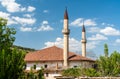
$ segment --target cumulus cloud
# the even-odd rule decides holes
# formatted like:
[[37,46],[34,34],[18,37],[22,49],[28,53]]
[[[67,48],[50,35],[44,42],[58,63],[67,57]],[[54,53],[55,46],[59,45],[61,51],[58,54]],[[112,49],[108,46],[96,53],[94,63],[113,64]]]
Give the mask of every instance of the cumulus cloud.
[[30,18],[24,18],[16,17],[12,17],[12,19],[16,21],[18,23],[22,25],[31,25],[35,23],[36,21],[36,19]]
[[36,8],[32,6],[28,6],[27,12],[28,11],[29,12],[33,12]]
[[17,22],[12,19],[8,18],[8,20],[7,25],[18,24]]
[[5,12],[0,11],[0,17],[7,19],[8,21],[7,25],[16,24],[18,23],[16,22],[10,18],[10,14]]
[[46,24],[47,26],[48,22],[49,21],[44,21],[43,20],[42,25],[45,25]]
[[100,30],[100,33],[107,35],[112,35],[113,36],[120,35],[120,30],[114,29],[116,28],[109,27],[105,27],[105,28]]
[[[69,41],[69,47],[71,48],[68,48],[72,51],[76,52],[77,51],[81,51],[80,47],[81,49],[81,45],[80,41],[77,40],[73,38],[70,38]],[[59,37],[57,38],[56,38],[55,42],[51,42],[49,41],[45,43],[45,48],[48,47],[55,45],[59,47],[63,48],[63,39]]]
[[28,32],[32,31],[32,28],[30,27],[20,27],[20,30],[24,32]]
[[86,19],[84,22],[85,26],[96,26],[97,25],[94,20],[90,19]]
[[8,12],[15,12],[24,11],[26,9],[23,7],[21,7],[21,4],[16,3],[15,0],[2,0],[1,2],[2,6],[6,8]]
[[96,27],[90,27],[90,29],[89,27],[87,31],[92,33],[96,33],[100,32],[100,28]]
[[[79,18],[70,23],[71,26],[82,26],[83,24],[83,18]],[[91,19],[84,19],[84,25],[87,26],[96,26],[97,25],[95,21]]]
[[95,34],[97,35],[92,35],[92,37],[89,37],[88,40],[107,40],[108,38],[100,34]]
[[24,7],[20,4],[18,3],[14,0],[2,0],[1,3],[2,6],[5,7],[8,12],[22,12],[28,10],[26,11],[31,12],[35,10],[35,7],[29,6],[27,7],[29,8]]
[[[77,40],[74,38],[69,38],[69,50],[75,52],[80,52],[81,50],[81,41]],[[51,42],[49,41],[44,43],[45,45],[44,49],[45,48],[50,47],[54,45],[58,46],[59,47],[63,48],[63,38],[57,37],[59,38],[55,38],[57,39],[53,42]],[[87,45],[87,49],[89,50],[90,49],[94,49],[96,46],[97,45],[99,44],[99,41],[95,42],[96,41],[90,41],[92,42],[88,42]]]
[[22,16],[29,18],[31,18],[33,16],[29,14],[25,14]]
[[48,21],[43,21],[41,25],[37,30],[38,31],[48,31],[55,30],[49,25]]
[[5,12],[0,11],[0,17],[7,19],[10,17],[10,14]]
[[96,48],[96,46],[101,42],[99,41],[89,41],[86,46],[87,46],[88,51],[89,49],[92,50],[95,48]]

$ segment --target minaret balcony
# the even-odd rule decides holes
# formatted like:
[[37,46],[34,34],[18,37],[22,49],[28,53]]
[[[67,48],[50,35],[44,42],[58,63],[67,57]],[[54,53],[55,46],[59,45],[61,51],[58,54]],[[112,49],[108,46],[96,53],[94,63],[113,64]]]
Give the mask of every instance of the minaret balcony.
[[88,41],[84,39],[81,40],[82,43],[86,43]]
[[70,30],[68,29],[63,29],[62,32],[64,34],[69,34],[70,32]]

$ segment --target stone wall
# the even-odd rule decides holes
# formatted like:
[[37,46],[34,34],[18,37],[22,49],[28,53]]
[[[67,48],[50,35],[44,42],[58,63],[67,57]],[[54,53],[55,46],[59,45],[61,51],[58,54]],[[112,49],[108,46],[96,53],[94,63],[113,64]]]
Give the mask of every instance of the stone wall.
[[77,79],[120,79],[120,77],[80,77],[78,78],[74,78]]

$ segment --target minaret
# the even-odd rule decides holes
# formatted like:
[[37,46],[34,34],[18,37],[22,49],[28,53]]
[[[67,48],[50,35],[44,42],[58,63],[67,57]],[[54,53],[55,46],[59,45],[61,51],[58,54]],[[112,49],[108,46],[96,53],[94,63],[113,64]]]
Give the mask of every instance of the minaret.
[[67,10],[66,8],[64,15],[64,23],[62,32],[63,34],[64,42],[63,51],[63,55],[64,63],[63,64],[66,69],[68,66],[68,61],[69,47],[69,35],[70,31],[68,27],[68,15]]
[[86,57],[86,42],[87,44],[86,35],[84,24],[83,22],[82,31],[82,41],[81,39],[82,47],[82,56],[85,57]]

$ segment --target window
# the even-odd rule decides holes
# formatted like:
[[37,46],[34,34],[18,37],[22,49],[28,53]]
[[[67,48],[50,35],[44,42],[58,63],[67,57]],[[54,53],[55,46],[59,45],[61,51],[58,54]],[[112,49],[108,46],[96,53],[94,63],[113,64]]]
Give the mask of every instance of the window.
[[47,65],[44,65],[45,68],[47,68]]
[[75,69],[77,66],[74,66]]
[[36,70],[36,65],[34,63],[33,68],[34,69]]

